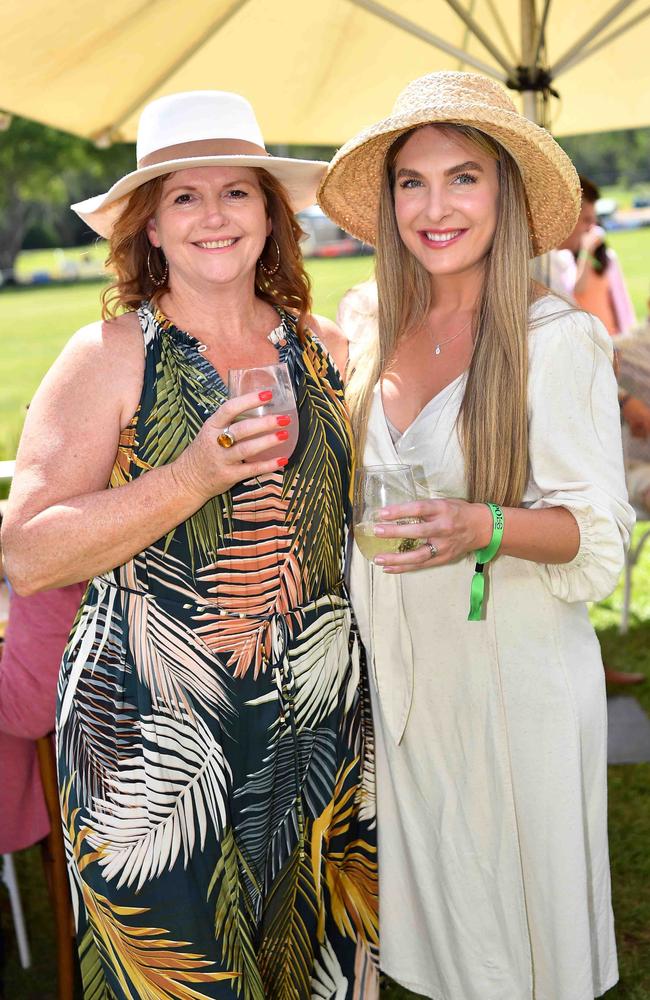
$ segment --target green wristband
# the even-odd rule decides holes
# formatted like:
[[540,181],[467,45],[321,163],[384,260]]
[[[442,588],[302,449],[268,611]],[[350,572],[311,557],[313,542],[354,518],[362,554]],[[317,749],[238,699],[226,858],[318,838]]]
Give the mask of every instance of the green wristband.
[[485,591],[485,585],[484,566],[492,560],[499,550],[502,540],[504,524],[504,517],[501,507],[495,504],[488,503],[493,521],[493,529],[491,539],[487,546],[476,551],[476,560],[475,571],[471,582],[470,599],[470,609],[467,621],[480,621],[482,617],[483,604]]

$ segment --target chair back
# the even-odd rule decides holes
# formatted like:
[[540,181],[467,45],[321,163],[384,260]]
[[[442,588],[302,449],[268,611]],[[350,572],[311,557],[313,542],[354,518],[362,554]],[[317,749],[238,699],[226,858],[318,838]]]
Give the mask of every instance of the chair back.
[[74,1000],[75,960],[75,934],[73,913],[68,879],[66,855],[62,828],[53,733],[36,740],[39,768],[51,829],[43,844],[43,861],[55,919],[57,959],[57,977],[58,981],[57,1000]]

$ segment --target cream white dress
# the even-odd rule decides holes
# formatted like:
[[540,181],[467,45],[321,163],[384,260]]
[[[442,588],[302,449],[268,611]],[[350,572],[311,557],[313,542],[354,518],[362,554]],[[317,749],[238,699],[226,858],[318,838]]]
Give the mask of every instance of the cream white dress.
[[[617,981],[606,826],[606,701],[600,649],[583,602],[605,597],[617,582],[634,516],[626,498],[617,396],[610,341],[603,326],[586,313],[570,312],[562,301],[549,295],[536,303],[531,314],[529,393],[530,475],[523,506],[538,508],[560,505],[572,511],[580,527],[580,549],[569,565],[543,565],[502,555],[489,568],[485,621],[467,622],[473,561],[469,556],[443,567],[390,577],[363,559],[355,546],[351,568],[352,599],[370,656],[375,717],[380,880],[381,968],[398,982],[435,1000],[593,1000]],[[364,464],[405,462],[413,466],[424,496],[464,497],[464,467],[455,424],[466,381],[462,375],[432,400],[394,444],[376,388]]]

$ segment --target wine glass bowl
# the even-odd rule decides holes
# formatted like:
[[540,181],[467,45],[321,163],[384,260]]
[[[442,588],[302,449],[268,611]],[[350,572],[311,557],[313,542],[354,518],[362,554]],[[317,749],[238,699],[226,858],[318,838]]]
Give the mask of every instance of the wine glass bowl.
[[290,457],[296,446],[299,433],[299,423],[296,402],[288,366],[282,362],[264,366],[255,366],[247,368],[230,369],[228,373],[228,391],[231,398],[251,392],[271,391],[273,395],[269,402],[262,403],[240,415],[235,422],[255,417],[287,414],[291,419],[290,424],[284,429],[288,435],[287,439],[259,453],[255,460],[263,461],[275,458]]
[[[374,528],[379,518],[379,511],[386,506],[411,502],[418,498],[412,468],[407,465],[388,465],[366,466],[357,470],[355,478],[354,503],[354,537],[361,554],[371,562],[380,553],[401,553],[413,550],[424,543],[423,539],[409,538],[395,538],[374,536]],[[388,524],[410,524],[419,523],[420,519],[413,517],[384,522]]]

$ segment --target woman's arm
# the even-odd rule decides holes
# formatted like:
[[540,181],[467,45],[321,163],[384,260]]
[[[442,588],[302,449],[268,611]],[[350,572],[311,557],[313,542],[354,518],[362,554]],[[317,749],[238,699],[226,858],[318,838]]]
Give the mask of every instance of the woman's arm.
[[[611,342],[602,324],[584,312],[567,310],[553,299],[545,306],[548,319],[531,332],[531,362],[529,372],[529,447],[530,479],[523,507],[504,509],[504,534],[500,553],[537,562],[552,594],[566,601],[598,600],[607,595],[615,585],[623,563],[625,548],[634,519],[625,490],[616,383],[611,360]],[[424,516],[433,515],[422,532],[420,525],[406,526],[396,533],[430,538],[440,552],[431,566],[484,547],[491,536],[491,516],[486,506],[458,500],[430,500]],[[431,551],[391,556],[388,564],[420,568]],[[410,514],[417,516],[418,504],[410,505]],[[434,531],[440,531],[441,545]]]
[[[375,534],[380,537],[409,537],[422,538],[432,542],[438,551],[434,560],[429,547],[424,546],[403,554],[387,554],[378,556],[375,562],[390,572],[403,572],[423,566],[442,565],[487,546],[491,539],[493,523],[491,512],[486,504],[473,504],[460,500],[440,500],[420,500],[409,504],[388,507],[382,513],[388,520],[418,517],[422,523],[402,525],[376,525]],[[522,508],[503,508],[504,528],[500,553],[532,561],[549,564],[569,563],[576,556],[580,543],[579,528],[573,515],[565,508],[558,507],[540,510],[530,510]]]
[[[276,416],[241,421],[237,426],[238,444],[227,450],[217,444],[218,433],[239,415],[260,402],[254,393],[226,402],[205,424],[191,445],[172,463],[146,472],[132,482],[112,490],[106,489],[117,451],[121,429],[128,425],[139,399],[144,365],[141,334],[131,323],[118,321],[86,328],[74,336],[40,386],[29,409],[17,459],[15,476],[3,529],[3,547],[7,574],[18,593],[26,594],[83,580],[122,564],[190,516],[210,498],[231,488],[238,481],[277,470],[277,460],[258,462],[255,455],[275,444]],[[264,434],[253,442],[247,439],[256,434]]]
[[582,237],[580,250],[577,260],[576,280],[573,294],[581,294],[586,290],[588,275],[593,269],[593,255],[598,246],[603,242],[603,231],[599,226],[595,226]]

